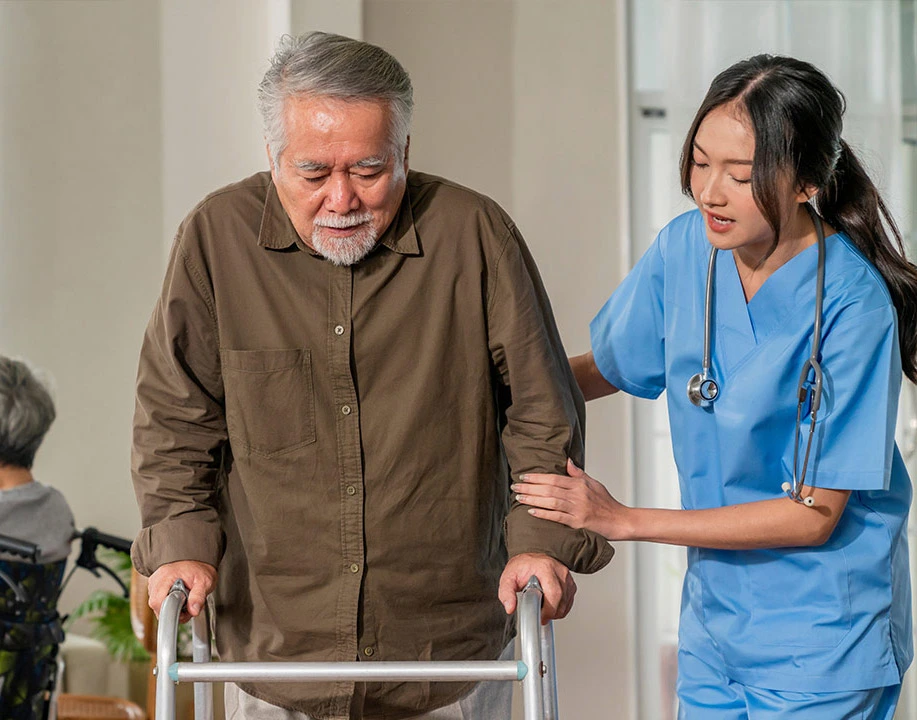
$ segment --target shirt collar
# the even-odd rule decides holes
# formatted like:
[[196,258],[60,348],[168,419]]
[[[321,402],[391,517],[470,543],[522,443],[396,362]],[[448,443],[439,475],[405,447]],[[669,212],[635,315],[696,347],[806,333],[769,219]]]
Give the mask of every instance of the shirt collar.
[[410,184],[407,184],[400,207],[398,212],[378,243],[399,254],[406,255],[420,255],[420,250],[415,230],[410,191]]
[[282,206],[273,181],[268,184],[258,240],[259,246],[276,250],[286,249],[294,245],[300,245],[304,247],[296,231]]
[[[302,241],[292,224],[281,203],[274,184],[270,181],[267,192],[258,239],[258,245],[269,249],[280,250],[287,249],[294,245],[313,254],[318,254]],[[407,185],[399,210],[377,244],[382,245],[399,254],[406,255],[420,255],[420,249],[415,230],[410,197],[410,185]]]

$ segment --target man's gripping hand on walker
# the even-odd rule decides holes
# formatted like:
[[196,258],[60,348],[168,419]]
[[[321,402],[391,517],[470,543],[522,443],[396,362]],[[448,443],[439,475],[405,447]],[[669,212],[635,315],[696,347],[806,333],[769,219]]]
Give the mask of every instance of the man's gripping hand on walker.
[[515,612],[517,603],[516,593],[524,589],[532,575],[537,577],[541,585],[543,593],[543,601],[541,615],[542,624],[546,624],[551,620],[564,618],[571,610],[577,587],[570,571],[565,565],[553,558],[544,554],[522,553],[509,559],[500,579],[498,596],[508,615]]
[[183,623],[199,614],[203,607],[207,596],[215,586],[217,577],[217,569],[208,563],[190,560],[183,560],[162,565],[150,576],[148,584],[149,604],[158,619],[162,605],[176,580],[181,579],[189,592],[188,600],[178,620]]

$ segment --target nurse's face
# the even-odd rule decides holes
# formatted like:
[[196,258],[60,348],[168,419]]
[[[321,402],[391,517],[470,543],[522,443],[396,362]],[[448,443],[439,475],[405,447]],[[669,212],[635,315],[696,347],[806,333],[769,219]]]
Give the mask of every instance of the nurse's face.
[[[754,200],[752,192],[751,176],[755,147],[754,135],[746,117],[732,105],[725,105],[710,111],[701,123],[695,136],[690,180],[693,198],[704,215],[706,232],[709,242],[720,250],[741,250],[750,257],[766,257],[773,248],[774,232]],[[794,197],[789,180],[781,177],[778,186],[781,196],[786,196],[781,203],[783,225],[790,215]]]

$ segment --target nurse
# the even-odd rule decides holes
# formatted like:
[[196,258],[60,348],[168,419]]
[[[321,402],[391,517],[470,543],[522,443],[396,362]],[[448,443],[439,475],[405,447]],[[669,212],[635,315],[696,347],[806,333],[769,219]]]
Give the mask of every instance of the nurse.
[[[687,546],[688,560],[680,619],[677,693],[680,719],[769,720],[795,713],[804,718],[892,718],[912,650],[906,523],[912,487],[893,437],[902,372],[917,381],[917,269],[904,259],[900,235],[874,185],[841,135],[844,97],[815,66],[791,58],[760,55],[733,65],[715,78],[687,134],[681,157],[681,188],[698,206],[667,225],[591,323],[592,351],[570,361],[587,401],[619,391],[654,399],[665,390],[684,510],[642,509],[621,505],[601,484],[570,463],[569,476],[529,474],[512,487],[534,516],[602,533],[609,540],[638,540]],[[685,384],[704,368],[705,348],[717,392],[689,399]],[[807,452],[816,371],[805,363],[812,355],[822,374],[821,400]],[[802,420],[797,432],[797,383],[804,374]],[[824,265],[823,292],[818,291],[819,264]],[[816,300],[823,298],[816,332]],[[819,250],[818,226],[826,238]]]

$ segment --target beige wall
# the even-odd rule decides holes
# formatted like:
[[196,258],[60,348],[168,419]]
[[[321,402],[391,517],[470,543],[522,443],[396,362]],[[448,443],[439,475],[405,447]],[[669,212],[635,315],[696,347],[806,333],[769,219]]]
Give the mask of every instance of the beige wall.
[[157,53],[161,67],[161,88],[157,89],[159,111],[162,119],[162,150],[161,177],[163,200],[163,231],[169,245],[179,223],[191,208],[210,191],[268,167],[262,134],[261,120],[256,104],[256,88],[268,67],[278,38],[290,30],[290,0],[158,0],[161,43]]
[[[590,350],[588,323],[624,274],[627,211],[622,159],[626,154],[623,140],[624,105],[622,27],[621,3],[574,1],[528,2],[517,1],[514,43],[513,211],[524,230],[541,269],[567,349],[572,355]],[[601,716],[630,717],[634,709],[632,550],[625,544],[609,567],[595,576],[577,578],[580,588],[575,613],[557,627],[558,667],[561,705],[568,719]],[[629,444],[626,417],[629,401],[620,397],[591,403],[587,409],[587,469],[625,502],[630,493]]]
[[[620,0],[161,0],[157,2],[93,0],[0,1],[0,318],[0,352],[26,356],[55,375],[60,416],[37,460],[36,475],[64,491],[80,524],[132,537],[139,522],[129,478],[129,448],[134,376],[141,335],[161,282],[165,250],[180,219],[206,192],[265,166],[253,94],[277,36],[289,27],[298,32],[314,28],[348,33],[383,45],[399,57],[415,79],[417,108],[410,155],[413,167],[446,176],[493,196],[516,218],[539,264],[567,347],[573,353],[588,349],[587,323],[622,274],[624,219],[620,158],[624,156],[619,65],[622,57]],[[563,716],[633,716],[631,556],[624,547],[610,568],[594,577],[581,577],[576,612],[556,629]],[[625,437],[626,403],[615,398],[589,407],[587,467],[623,498],[628,497],[629,451]],[[61,603],[65,611],[99,583],[83,572]]]
[[[623,107],[621,27],[621,3],[578,0],[455,1],[369,0],[364,5],[364,38],[393,51],[412,75],[417,106],[411,144],[411,166],[449,177],[495,197],[511,213],[523,232],[542,273],[565,344],[571,353],[589,350],[588,323],[622,275],[626,229],[621,157],[626,155],[622,138]],[[613,707],[616,719],[635,714],[633,651],[632,554],[625,546],[609,568],[595,576],[577,578],[580,589],[574,614],[556,627],[561,711],[566,718],[605,716]],[[627,401],[617,398],[589,405],[587,423],[587,468],[623,499],[630,495]]]
[[[134,536],[139,521],[129,475],[129,448],[136,360],[143,328],[162,278],[161,140],[158,8],[150,3],[75,2],[0,2],[0,263],[0,352],[24,356],[54,375],[59,416],[36,459],[36,478],[59,488],[67,496],[79,528],[92,525],[114,534]],[[68,609],[94,587],[110,587],[81,571],[71,584],[61,605]]]
[[364,39],[384,47],[395,55],[410,73],[415,93],[415,111],[410,150],[410,165],[416,169],[449,177],[490,196],[511,211],[513,196],[513,143],[514,101],[513,54],[514,2],[491,2],[478,0],[418,2],[414,0],[370,0],[364,4]]

